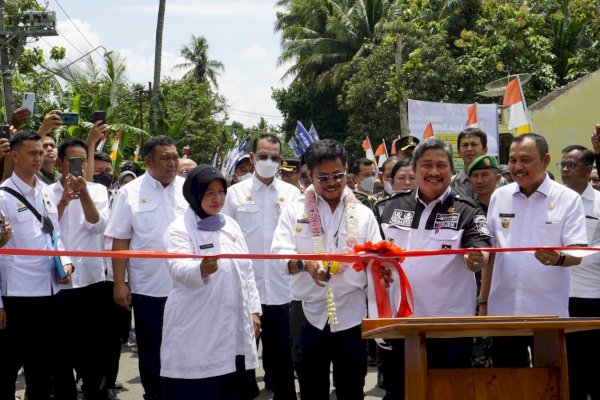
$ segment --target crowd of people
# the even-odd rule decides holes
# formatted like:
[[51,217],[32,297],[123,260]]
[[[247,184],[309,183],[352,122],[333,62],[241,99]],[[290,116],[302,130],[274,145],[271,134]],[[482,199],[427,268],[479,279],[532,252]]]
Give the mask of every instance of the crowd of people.
[[[10,139],[0,139],[0,155],[4,160],[4,182],[0,185],[1,245],[6,249],[25,249],[27,254],[3,255],[0,264],[0,347],[0,399],[14,399],[17,373],[24,368],[28,400],[77,399],[76,377],[81,378],[84,399],[115,399],[120,350],[127,337],[133,312],[139,359],[139,373],[146,399],[253,399],[259,394],[255,373],[260,339],[265,386],[277,400],[296,399],[296,378],[302,399],[329,399],[332,382],[338,399],[363,399],[368,364],[378,366],[378,384],[386,390],[385,399],[404,399],[404,353],[402,341],[391,341],[383,348],[371,346],[361,337],[361,320],[367,317],[368,275],[346,263],[303,259],[303,253],[343,254],[366,242],[390,241],[404,250],[469,248],[466,254],[407,259],[401,264],[414,292],[414,318],[484,315],[519,315],[600,316],[600,254],[549,250],[542,247],[599,246],[600,196],[594,164],[600,165],[600,136],[592,135],[592,150],[578,144],[564,148],[558,166],[563,184],[556,183],[546,171],[551,160],[547,141],[537,133],[515,137],[506,166],[487,153],[487,135],[478,128],[467,128],[458,135],[457,150],[465,168],[457,174],[451,146],[436,138],[420,141],[413,136],[398,138],[394,146],[399,151],[378,169],[370,159],[358,158],[349,168],[349,156],[341,143],[326,138],[311,144],[300,159],[283,159],[280,138],[267,134],[254,138],[251,151],[238,159],[227,176],[215,167],[180,157],[173,140],[159,135],[143,143],[144,172],[138,163],[127,161],[115,176],[111,157],[94,150],[107,126],[100,120],[93,125],[86,140],[70,138],[56,144],[51,132],[62,125],[59,110],[47,114],[38,132],[16,129],[28,119],[27,111],[16,110]],[[531,366],[532,340],[520,337],[486,339],[428,339],[428,365],[432,368],[506,367]],[[571,399],[599,396],[595,373],[588,361],[598,356],[597,331],[567,335]],[[52,249],[77,251],[142,250],[188,254],[198,258],[139,258],[115,253],[112,258],[46,256],[35,251]],[[488,253],[486,247],[541,247],[536,252]],[[395,276],[384,263],[380,277],[393,288]],[[284,259],[267,259],[268,254],[284,255]],[[236,258],[219,258],[217,254],[235,254]]]

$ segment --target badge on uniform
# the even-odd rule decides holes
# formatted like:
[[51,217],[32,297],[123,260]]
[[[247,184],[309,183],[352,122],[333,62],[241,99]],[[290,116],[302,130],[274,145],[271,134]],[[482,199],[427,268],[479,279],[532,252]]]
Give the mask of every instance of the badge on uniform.
[[452,248],[451,245],[442,245],[442,249],[450,249]]
[[18,211],[18,212],[22,212],[28,210],[28,209],[23,203],[19,202],[17,203]]
[[554,203],[551,203],[548,205],[548,209],[553,210],[555,208],[555,204]]
[[252,197],[251,195],[247,195],[245,199],[249,202],[250,201],[252,201]]
[[236,235],[232,235],[231,238],[232,242],[234,242],[234,244],[237,240],[237,239]]
[[510,226],[510,219],[506,218],[503,218],[502,221],[502,226],[504,229],[508,229]]
[[214,248],[214,244],[210,243],[208,244],[204,244],[199,246],[200,249],[203,250],[207,249]]
[[295,231],[298,233],[302,232],[302,227],[300,226],[296,226]]
[[147,199],[143,197],[141,198],[140,199],[140,203],[141,203],[143,204],[147,202]]

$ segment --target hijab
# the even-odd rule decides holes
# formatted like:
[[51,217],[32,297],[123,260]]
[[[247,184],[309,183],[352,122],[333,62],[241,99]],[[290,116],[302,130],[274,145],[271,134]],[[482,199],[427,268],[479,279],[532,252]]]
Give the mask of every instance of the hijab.
[[200,219],[197,225],[199,230],[215,231],[221,229],[225,224],[225,218],[221,213],[212,216],[207,214],[201,206],[202,199],[209,185],[215,180],[221,180],[225,192],[227,189],[227,183],[224,176],[213,166],[205,164],[201,164],[190,171],[183,185],[183,193],[184,197],[194,212]]

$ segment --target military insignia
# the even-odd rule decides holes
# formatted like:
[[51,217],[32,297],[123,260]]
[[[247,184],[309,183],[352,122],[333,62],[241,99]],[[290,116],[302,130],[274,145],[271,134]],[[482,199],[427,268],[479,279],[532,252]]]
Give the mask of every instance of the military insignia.
[[288,165],[288,164],[287,160],[284,160],[281,165],[283,166],[281,167],[287,167]]
[[246,201],[252,201],[252,196],[251,195],[247,195],[246,197]]
[[279,202],[282,203],[286,200],[284,199],[286,198],[282,197],[280,199],[279,197]]
[[504,229],[508,229],[510,226],[510,219],[506,218],[503,218],[502,221],[502,226]]
[[555,204],[551,203],[548,205],[548,209],[553,210],[555,208]]
[[409,136],[408,141],[408,145],[410,146],[414,146],[415,144],[413,139],[412,136]]
[[489,167],[491,164],[491,160],[490,162],[489,157],[488,159],[487,157],[483,159],[483,162],[486,167]]
[[236,235],[232,235],[231,238],[232,242],[237,242],[237,238]]
[[48,196],[49,195],[45,192],[43,192],[43,195],[46,199]]
[[300,226],[296,226],[295,231],[298,233],[302,232],[302,227]]
[[455,213],[455,208],[453,207],[449,207],[447,211],[450,215],[451,214]]
[[140,198],[140,203],[145,204],[143,203],[147,203],[147,199],[145,197],[141,197],[143,198]]
[[24,207],[24,204],[23,203],[19,201],[17,204],[17,207],[20,209]]

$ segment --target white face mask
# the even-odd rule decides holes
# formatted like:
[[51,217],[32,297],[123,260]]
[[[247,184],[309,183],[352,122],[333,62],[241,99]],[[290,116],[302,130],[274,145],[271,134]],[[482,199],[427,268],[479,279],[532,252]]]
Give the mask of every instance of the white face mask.
[[365,178],[361,181],[360,186],[365,192],[367,192],[372,193],[376,179],[374,176],[373,176]]
[[248,173],[241,175],[237,176],[238,181],[241,182],[246,180],[252,177],[252,173]]
[[261,177],[268,179],[274,177],[277,172],[280,164],[270,159],[267,160],[257,160],[255,164],[255,172]]
[[395,191],[392,185],[388,180],[384,181],[384,190],[389,194],[387,195],[391,195],[395,193]]

